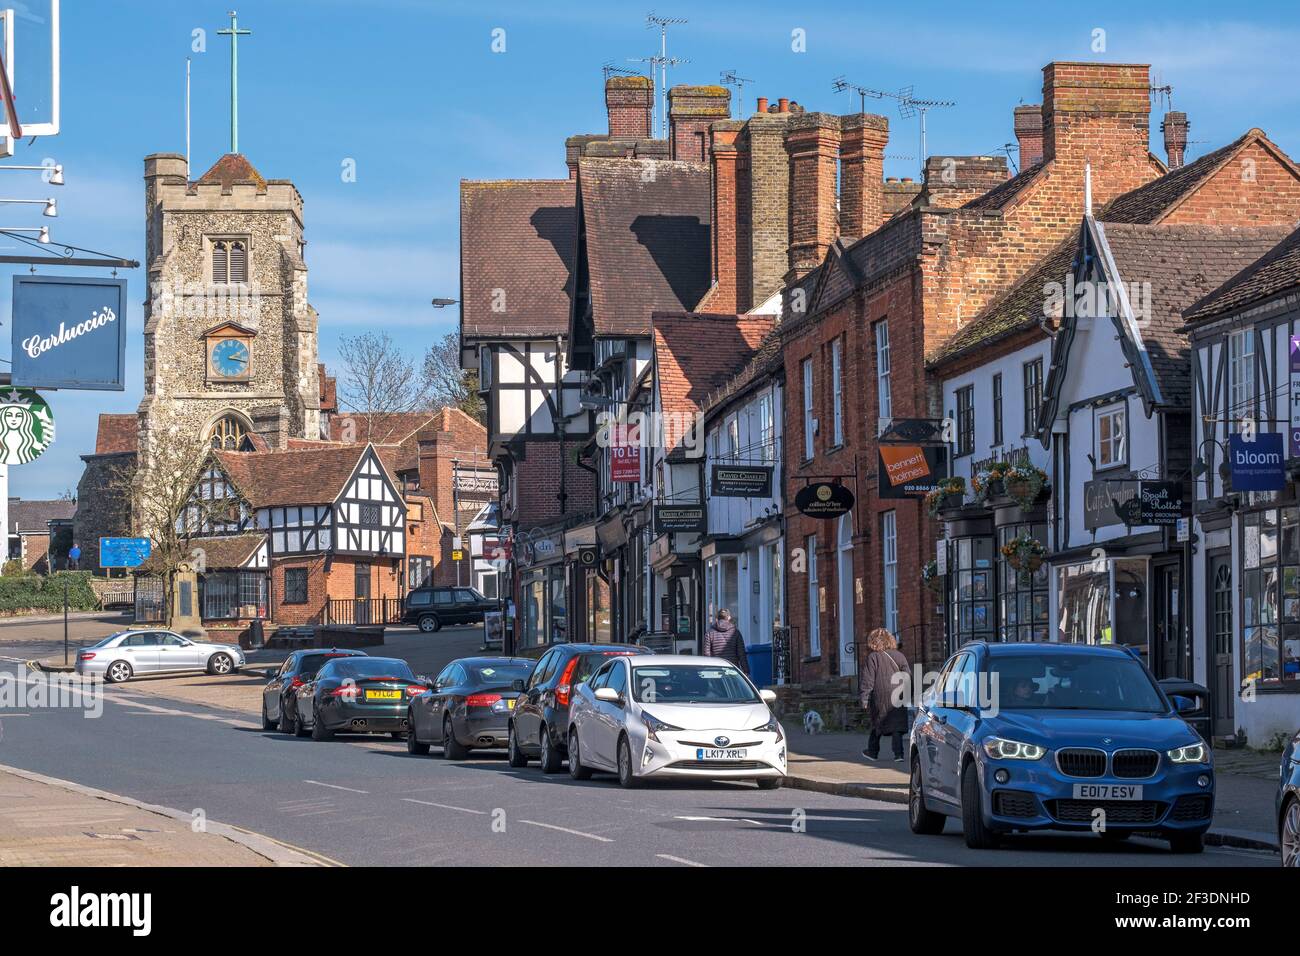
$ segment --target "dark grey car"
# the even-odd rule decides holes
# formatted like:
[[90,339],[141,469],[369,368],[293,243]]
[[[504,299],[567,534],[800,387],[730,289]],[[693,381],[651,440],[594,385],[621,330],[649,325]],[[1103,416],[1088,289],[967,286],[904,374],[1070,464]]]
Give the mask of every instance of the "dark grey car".
[[1280,768],[1280,784],[1276,805],[1277,809],[1279,840],[1283,867],[1300,868],[1300,730],[1291,737],[1283,751]]
[[427,754],[431,745],[440,745],[444,758],[464,759],[471,749],[503,748],[507,746],[508,718],[519,695],[515,684],[527,679],[534,662],[524,658],[496,657],[473,657],[453,661],[438,674],[429,690],[411,700],[408,706],[409,732],[407,736],[408,751],[413,754]]
[[341,657],[366,656],[365,651],[334,648],[311,648],[293,651],[271,677],[263,689],[262,718],[263,729],[268,731],[276,729],[283,733],[296,733],[297,715],[296,697],[298,689],[313,678],[316,673],[327,661]]

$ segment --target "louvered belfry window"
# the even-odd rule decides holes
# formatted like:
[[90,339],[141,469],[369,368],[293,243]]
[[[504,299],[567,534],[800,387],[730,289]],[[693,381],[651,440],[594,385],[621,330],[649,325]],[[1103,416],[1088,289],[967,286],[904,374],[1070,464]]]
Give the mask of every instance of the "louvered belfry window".
[[237,239],[222,239],[212,241],[212,284],[222,285],[227,284],[243,284],[248,282],[248,262],[246,241]]

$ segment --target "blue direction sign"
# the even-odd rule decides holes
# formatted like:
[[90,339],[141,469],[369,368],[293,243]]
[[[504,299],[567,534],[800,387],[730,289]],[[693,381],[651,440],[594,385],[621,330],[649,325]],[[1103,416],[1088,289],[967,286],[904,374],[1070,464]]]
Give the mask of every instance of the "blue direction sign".
[[99,563],[101,568],[134,568],[143,563],[151,554],[151,541],[145,537],[128,538],[120,537],[102,537],[99,542],[100,552],[100,559]]

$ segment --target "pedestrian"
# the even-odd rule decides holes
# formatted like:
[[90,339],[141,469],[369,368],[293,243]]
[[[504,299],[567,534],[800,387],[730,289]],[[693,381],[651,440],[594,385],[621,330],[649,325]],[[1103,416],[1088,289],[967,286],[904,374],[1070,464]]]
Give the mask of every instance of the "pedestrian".
[[718,611],[716,618],[705,635],[704,646],[704,655],[721,658],[731,663],[747,675],[749,674],[748,658],[743,638],[733,621],[731,613],[728,609],[724,608]]
[[860,685],[861,699],[871,725],[866,749],[862,751],[863,756],[872,761],[879,759],[882,736],[892,735],[894,762],[904,761],[904,735],[908,732],[906,699],[896,696],[895,674],[902,672],[906,675],[909,666],[907,660],[897,646],[897,640],[891,632],[884,628],[876,628],[869,633],[866,641],[869,653],[864,663]]

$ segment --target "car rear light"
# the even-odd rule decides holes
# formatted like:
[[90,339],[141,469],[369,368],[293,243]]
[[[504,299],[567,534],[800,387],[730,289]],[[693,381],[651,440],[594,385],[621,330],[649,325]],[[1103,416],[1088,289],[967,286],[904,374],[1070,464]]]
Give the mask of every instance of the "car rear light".
[[78,655],[78,659],[82,661],[88,661],[94,659],[96,655],[94,652],[83,652]]
[[297,688],[303,686],[305,683],[301,677],[295,676],[292,680],[290,686],[292,688]]
[[466,697],[466,705],[470,707],[478,707],[491,706],[501,699],[501,694],[473,694]]
[[576,655],[567,664],[561,676],[560,681],[555,690],[556,703],[563,707],[569,707],[571,698],[571,681],[579,659]]
[[327,692],[330,697],[349,697],[356,696],[358,689],[355,685],[344,685]]
[[416,696],[425,692],[428,689],[423,685],[409,685],[406,689],[406,693],[411,696]]

